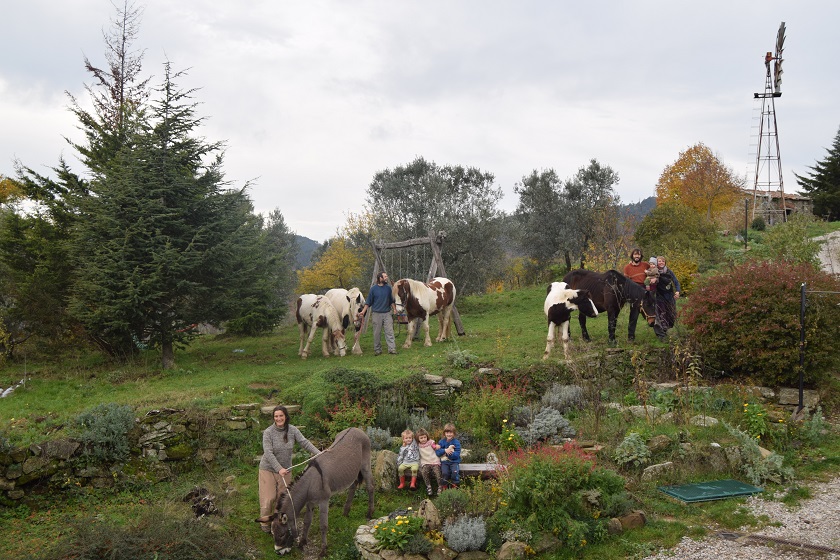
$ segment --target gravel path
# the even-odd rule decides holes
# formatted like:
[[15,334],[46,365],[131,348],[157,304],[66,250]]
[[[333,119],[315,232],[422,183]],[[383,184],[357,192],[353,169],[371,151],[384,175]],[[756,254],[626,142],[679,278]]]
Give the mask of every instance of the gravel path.
[[[727,560],[731,559],[776,560],[782,558],[794,560],[807,559],[840,560],[840,477],[825,483],[815,483],[810,486],[813,497],[800,502],[799,506],[791,508],[780,502],[768,501],[756,496],[748,498],[745,505],[757,516],[767,515],[773,523],[782,524],[776,527],[769,526],[759,530],[746,527],[736,531],[749,537],[731,541],[712,535],[697,542],[685,537],[674,549],[664,550],[645,560],[660,560],[677,558],[689,560]],[[829,553],[812,551],[774,544],[765,545],[760,543],[756,536],[830,548],[839,552]]]
[[826,272],[833,274],[840,274],[840,231],[836,231],[823,236],[814,238],[817,241],[823,241],[820,252],[818,256],[822,264],[822,269]]

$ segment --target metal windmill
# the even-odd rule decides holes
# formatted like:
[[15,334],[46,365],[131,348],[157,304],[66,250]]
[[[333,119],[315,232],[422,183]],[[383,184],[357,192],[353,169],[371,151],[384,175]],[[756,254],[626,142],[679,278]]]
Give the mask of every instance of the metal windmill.
[[[753,219],[755,218],[757,206],[761,204],[760,215],[764,215],[770,225],[778,220],[786,221],[786,205],[775,108],[775,98],[781,97],[782,68],[785,33],[785,23],[782,21],[777,34],[775,52],[767,52],[764,61],[766,68],[765,88],[763,93],[754,93],[754,98],[761,99],[761,115],[759,129],[758,147],[756,155],[754,179]],[[781,203],[779,207],[773,206],[774,190]],[[773,69],[773,76],[771,79],[771,65]]]

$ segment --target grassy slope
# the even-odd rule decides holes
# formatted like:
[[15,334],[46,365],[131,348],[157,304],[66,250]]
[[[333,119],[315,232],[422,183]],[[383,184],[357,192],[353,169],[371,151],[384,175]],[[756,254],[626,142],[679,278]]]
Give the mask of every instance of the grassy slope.
[[[295,326],[282,327],[275,335],[252,338],[201,336],[187,349],[176,353],[176,370],[161,371],[156,353],[149,352],[134,364],[113,366],[94,358],[50,363],[29,361],[8,366],[0,374],[0,387],[5,387],[28,375],[26,386],[17,389],[11,398],[0,399],[0,433],[6,433],[15,444],[40,440],[34,419],[47,417],[47,423],[62,423],[66,418],[101,403],[131,404],[140,412],[165,406],[215,406],[262,401],[270,394],[273,400],[319,407],[322,372],[339,366],[374,371],[385,381],[398,379],[417,372],[443,374],[468,379],[469,372],[451,367],[447,354],[457,349],[478,356],[478,362],[507,370],[529,366],[541,360],[547,331],[542,308],[546,288],[535,287],[516,291],[465,298],[457,303],[466,334],[451,341],[426,347],[416,342],[407,351],[401,348],[405,331],[398,336],[398,355],[374,357],[370,329],[362,338],[363,356],[322,357],[319,348],[305,361],[298,358],[298,332]],[[594,342],[587,347],[598,348],[606,344],[606,317],[600,317],[587,323]],[[641,322],[636,332],[638,344],[657,344],[652,331]],[[627,314],[625,310],[619,318],[618,338],[625,341]],[[432,318],[431,336],[433,341],[438,329],[436,318]],[[563,357],[561,344],[552,357],[553,362]],[[575,322],[572,334],[581,345],[578,326]]]

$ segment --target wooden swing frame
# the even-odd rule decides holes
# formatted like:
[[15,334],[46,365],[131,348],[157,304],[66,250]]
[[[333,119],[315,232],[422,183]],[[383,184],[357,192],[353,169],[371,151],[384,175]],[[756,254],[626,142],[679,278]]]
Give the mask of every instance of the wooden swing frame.
[[[377,276],[381,271],[387,271],[382,258],[382,251],[389,249],[400,249],[415,246],[431,246],[432,258],[426,280],[427,284],[438,275],[446,277],[446,273],[441,251],[441,246],[447,234],[443,231],[435,233],[430,231],[427,237],[417,238],[398,242],[382,243],[371,242],[374,252],[375,261],[372,275],[371,286],[375,284]],[[459,312],[453,302],[452,309],[452,316],[459,337],[465,335]],[[362,330],[367,333],[367,320]],[[389,286],[392,284],[389,278]]]

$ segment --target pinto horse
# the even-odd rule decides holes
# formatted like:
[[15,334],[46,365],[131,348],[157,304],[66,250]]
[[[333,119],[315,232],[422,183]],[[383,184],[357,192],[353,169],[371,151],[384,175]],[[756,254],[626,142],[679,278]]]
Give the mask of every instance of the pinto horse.
[[403,348],[410,348],[417,325],[414,319],[421,319],[425,335],[424,346],[432,346],[429,330],[429,316],[438,315],[440,329],[436,341],[440,342],[449,338],[452,309],[456,295],[456,290],[454,285],[449,279],[441,277],[435,277],[427,284],[412,279],[404,278],[397,281],[393,286],[392,290],[398,312],[405,310],[408,322],[407,337]]
[[[655,300],[652,294],[616,270],[612,270],[602,273],[581,269],[570,271],[563,279],[570,289],[580,289],[587,290],[599,313],[607,312],[609,339],[610,343],[616,343],[615,334],[618,314],[625,303],[641,306],[641,313],[646,319],[649,325],[653,325],[655,321]],[[583,339],[587,341],[591,340],[586,327],[586,315],[580,312],[579,319]]]

